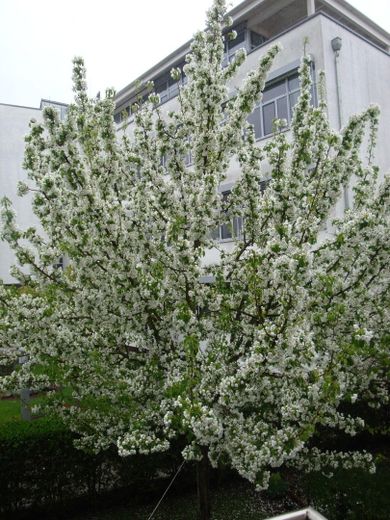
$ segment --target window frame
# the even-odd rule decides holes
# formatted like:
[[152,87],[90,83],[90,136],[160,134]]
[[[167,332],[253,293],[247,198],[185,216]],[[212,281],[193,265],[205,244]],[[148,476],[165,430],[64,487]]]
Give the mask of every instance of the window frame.
[[[263,98],[257,102],[252,112],[248,117],[248,122],[252,125],[255,131],[255,139],[258,141],[269,138],[274,134],[273,130],[265,134],[265,127],[264,108],[268,106],[273,105],[275,117],[272,119],[287,119],[287,125],[283,128],[286,130],[290,129],[293,115],[293,109],[296,103],[296,100],[293,106],[291,102],[291,97],[298,93],[299,96],[301,88],[300,83],[298,83],[298,87],[290,89],[289,83],[292,78],[299,77],[298,72],[298,67],[295,67],[282,75],[272,79],[266,86],[263,93],[279,84],[284,84],[285,88],[283,94],[280,94],[263,102]],[[312,89],[312,101],[313,105],[317,105],[316,90],[314,63],[312,63],[311,72],[313,82]],[[286,98],[287,106],[287,118],[279,116],[278,101]],[[249,121],[249,118],[253,119],[256,109],[259,113],[257,124],[257,128],[260,128],[260,134],[256,135],[256,127],[255,122]]]

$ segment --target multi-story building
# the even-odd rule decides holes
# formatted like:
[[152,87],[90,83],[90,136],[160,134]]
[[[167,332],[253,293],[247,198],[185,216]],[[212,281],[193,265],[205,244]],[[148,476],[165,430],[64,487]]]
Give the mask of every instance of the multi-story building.
[[[381,115],[376,156],[376,161],[382,172],[390,171],[390,100],[387,87],[390,83],[390,35],[380,27],[343,0],[245,0],[230,12],[237,35],[237,39],[226,43],[226,62],[232,59],[238,48],[245,47],[248,57],[231,84],[232,91],[256,65],[261,55],[276,41],[281,43],[284,49],[278,56],[270,73],[262,101],[257,106],[249,119],[253,125],[260,145],[266,141],[272,133],[273,119],[277,117],[291,121],[292,111],[299,94],[299,83],[297,73],[306,38],[309,42],[308,50],[312,58],[314,84],[321,69],[326,73],[326,92],[330,122],[336,128],[342,127],[351,115],[362,111],[372,102],[381,106]],[[25,177],[21,166],[24,146],[23,135],[28,131],[28,122],[31,117],[40,118],[40,110],[0,105],[0,191],[14,200],[21,225],[29,224],[35,220],[25,198],[19,200],[16,196],[16,181]],[[174,67],[183,68],[190,45],[189,41],[117,93],[115,117],[119,130],[126,124],[126,131],[131,131],[132,123],[131,107],[143,93],[140,86],[152,80],[160,97],[163,111],[172,111],[178,106],[177,97],[179,85],[170,78],[170,70]],[[231,226],[221,226],[218,232],[219,238],[229,248],[235,233],[239,233],[241,222],[232,222]],[[7,273],[12,260],[12,254],[0,243],[0,277],[9,280]],[[238,166],[233,160],[221,192],[228,192],[240,174]],[[350,195],[347,190],[335,211],[339,212],[349,203]],[[205,261],[214,261],[212,251]],[[122,121],[123,113],[127,113],[126,123]],[[187,81],[183,73],[182,82]],[[313,94],[316,99],[315,84]]]

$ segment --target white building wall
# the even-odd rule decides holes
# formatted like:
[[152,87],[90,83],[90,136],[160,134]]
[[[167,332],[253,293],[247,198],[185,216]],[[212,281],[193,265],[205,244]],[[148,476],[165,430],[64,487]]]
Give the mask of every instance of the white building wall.
[[[32,198],[31,194],[20,198],[17,194],[17,187],[18,181],[27,181],[27,175],[22,166],[23,162],[25,142],[24,137],[29,133],[29,123],[32,118],[39,120],[41,119],[41,110],[32,108],[0,104],[0,197],[6,196],[11,200],[15,211],[17,215],[17,223],[22,228],[26,228],[32,226],[39,226],[38,220],[32,212],[31,202]],[[16,262],[14,256],[7,243],[0,242],[0,278],[6,283],[13,283],[16,281],[10,276],[9,272],[10,266]]]
[[329,106],[331,123],[336,129],[338,125],[337,112],[333,107],[337,107],[335,68],[334,52],[331,47],[331,40],[336,37],[341,37],[342,45],[339,55],[339,80],[341,100],[341,120],[343,127],[351,116],[362,112],[371,104],[379,104],[381,112],[378,139],[375,157],[375,161],[380,168],[382,173],[390,171],[390,98],[389,94],[390,76],[390,56],[386,53],[352,32],[326,17],[321,17],[322,33],[324,53],[324,69],[326,73],[326,86]]

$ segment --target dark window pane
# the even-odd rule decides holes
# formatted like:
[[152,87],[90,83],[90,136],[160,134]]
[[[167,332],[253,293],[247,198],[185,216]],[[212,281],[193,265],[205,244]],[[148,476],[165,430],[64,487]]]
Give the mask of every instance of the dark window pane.
[[220,230],[221,228],[221,239],[228,239],[232,238],[232,228],[231,223],[227,223],[229,224],[225,224],[221,225]]
[[160,93],[166,90],[168,87],[167,81],[161,81],[155,84],[155,91],[156,93]]
[[285,80],[282,81],[277,83],[271,86],[264,89],[262,101],[263,101],[263,103],[280,96],[286,93],[286,84]]
[[271,179],[265,179],[267,180],[260,181],[260,189],[261,193],[264,193],[268,186],[271,181]]
[[290,94],[290,105],[291,115],[292,117],[294,107],[297,102],[298,98],[300,94],[300,92],[299,91],[292,94]]
[[295,76],[291,76],[288,81],[288,87],[290,92],[296,90],[297,88],[298,90],[300,86],[299,83],[299,79],[298,75],[293,75]]
[[249,123],[253,125],[256,138],[260,138],[262,136],[261,129],[260,111],[260,107],[257,107],[248,117],[247,119]]
[[263,106],[263,121],[264,135],[267,135],[273,132],[273,121],[274,120],[276,116],[275,111],[275,103],[273,102],[267,105]]
[[173,76],[169,76],[168,80],[168,84],[171,86],[172,85],[174,85],[178,83],[179,82],[171,77]]
[[237,38],[233,40],[228,40],[227,45],[228,49],[231,50],[237,47],[238,48],[244,47],[245,37],[245,31],[241,31],[237,33]]
[[284,97],[277,100],[277,117],[280,119],[284,119],[288,121],[289,117],[288,118],[288,114],[287,97]]
[[250,34],[251,36],[251,49],[253,49],[259,46],[266,41],[266,38],[263,36],[253,31],[252,30]]

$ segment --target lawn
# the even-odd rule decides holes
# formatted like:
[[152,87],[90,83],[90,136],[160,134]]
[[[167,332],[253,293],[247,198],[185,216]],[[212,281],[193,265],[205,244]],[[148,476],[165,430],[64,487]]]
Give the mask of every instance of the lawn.
[[[21,421],[21,401],[19,396],[14,398],[4,398],[0,399],[0,425],[10,421]],[[30,406],[36,405],[41,403],[45,400],[45,396],[32,396],[30,402]]]

